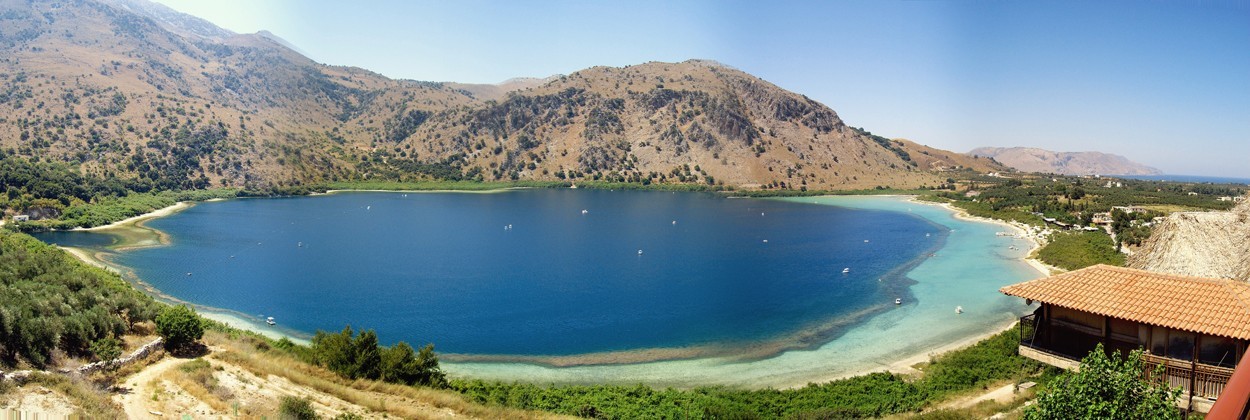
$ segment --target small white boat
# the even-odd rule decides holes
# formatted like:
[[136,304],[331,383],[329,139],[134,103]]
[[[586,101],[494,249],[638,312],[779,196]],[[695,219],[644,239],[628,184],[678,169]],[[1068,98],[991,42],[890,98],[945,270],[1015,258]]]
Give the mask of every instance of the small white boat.
[[927,232],[925,236],[927,237],[929,237],[932,236],[928,233]]
[[896,298],[894,302],[897,305],[901,305],[902,301],[901,298]]
[[768,241],[769,240],[765,239],[761,242],[766,243],[768,243]]
[[673,220],[672,223],[672,225],[676,225],[677,223],[677,221]]
[[636,254],[640,256],[643,255],[643,250],[639,249]]
[[866,239],[862,241],[865,243],[869,243],[870,241]]
[[303,246],[302,242],[298,242],[297,245],[297,247],[303,247]]
[[366,210],[370,210],[371,208],[371,206],[366,206]]
[[276,322],[273,317],[269,317],[266,319],[266,323],[271,326],[276,324]]
[[583,209],[580,213],[584,215],[589,213],[587,209]]
[[846,274],[850,272],[849,266],[848,268],[844,268],[842,271],[843,274]]
[[764,216],[766,214],[763,212],[761,212],[761,216]]
[[188,272],[187,271],[186,276],[192,276],[193,273],[192,272]]
[[963,306],[957,306],[955,309],[955,313],[958,314],[962,314],[964,311],[962,307]]

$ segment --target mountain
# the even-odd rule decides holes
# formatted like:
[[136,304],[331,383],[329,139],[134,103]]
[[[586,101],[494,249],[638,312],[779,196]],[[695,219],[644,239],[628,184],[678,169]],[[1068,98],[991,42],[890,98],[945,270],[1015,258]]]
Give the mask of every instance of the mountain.
[[1170,215],[1154,229],[1150,238],[1128,260],[1128,267],[1164,273],[1213,278],[1228,278],[1250,281],[1250,224],[1250,198],[1228,212],[1178,212]]
[[1023,172],[1053,173],[1068,175],[1152,175],[1163,174],[1157,169],[1134,162],[1122,156],[1098,152],[1055,152],[1036,148],[1016,147],[1007,148],[983,147],[969,151],[968,155],[991,158],[1003,164]]
[[592,68],[546,79],[515,79],[496,86],[393,80],[367,70],[315,63],[272,34],[235,34],[204,21],[143,0],[0,0],[0,145],[9,155],[68,163],[93,176],[122,179],[134,190],[227,186],[266,187],[351,179],[602,180],[714,184],[748,188],[839,189],[938,186],[946,177],[939,171],[961,169],[1002,170],[997,164],[881,136],[847,125],[829,107],[728,66],[706,60]]

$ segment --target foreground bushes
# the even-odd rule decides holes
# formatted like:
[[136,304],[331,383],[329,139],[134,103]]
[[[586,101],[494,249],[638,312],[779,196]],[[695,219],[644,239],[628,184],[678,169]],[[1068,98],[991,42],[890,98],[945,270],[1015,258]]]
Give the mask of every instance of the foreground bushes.
[[[93,356],[92,344],[102,340],[119,337],[133,328],[138,323],[152,320],[159,307],[151,298],[132,288],[116,274],[81,263],[55,247],[43,243],[27,235],[0,230],[0,366],[14,366],[23,361],[41,369],[49,364],[55,349],[72,356]],[[102,351],[109,346],[96,345],[95,350]]]
[[328,333],[320,331],[315,335],[305,356],[308,361],[326,368],[342,376],[352,379],[360,378],[381,380],[394,383],[435,387],[446,387],[445,374],[441,371],[432,344],[425,345],[419,352],[414,352],[413,348],[403,341],[389,348],[380,347],[375,332],[371,330],[363,330],[357,335],[349,325],[339,333]]

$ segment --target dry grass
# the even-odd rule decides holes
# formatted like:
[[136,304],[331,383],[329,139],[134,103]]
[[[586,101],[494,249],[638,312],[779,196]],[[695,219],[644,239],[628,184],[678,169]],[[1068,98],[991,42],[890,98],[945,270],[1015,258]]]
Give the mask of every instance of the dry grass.
[[218,412],[228,412],[231,407],[230,401],[233,397],[232,393],[219,385],[215,372],[222,368],[213,366],[203,359],[196,359],[184,363],[177,369],[170,370],[162,377],[181,388],[194,398],[208,405]]
[[41,385],[64,396],[79,410],[79,414],[86,418],[125,418],[124,412],[111,399],[111,395],[105,390],[86,380],[53,374],[34,374],[28,382]]
[[214,358],[240,367],[260,377],[271,375],[285,378],[294,384],[310,388],[376,412],[407,418],[428,418],[432,411],[452,412],[479,418],[558,418],[553,414],[496,407],[488,407],[467,400],[458,394],[448,391],[391,384],[369,380],[348,380],[324,369],[304,363],[278,351],[257,351],[254,344],[244,339],[232,339],[219,333],[205,338],[221,350],[214,353]]

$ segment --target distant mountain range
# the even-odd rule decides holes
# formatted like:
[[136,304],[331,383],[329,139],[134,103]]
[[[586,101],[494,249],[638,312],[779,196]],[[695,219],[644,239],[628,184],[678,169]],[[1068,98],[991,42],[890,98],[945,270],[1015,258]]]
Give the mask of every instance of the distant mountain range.
[[236,34],[200,19],[145,0],[0,0],[0,146],[26,158],[67,162],[95,175],[137,180],[157,188],[290,185],[344,179],[602,180],[712,184],[743,187],[838,189],[937,186],[947,177],[936,171],[968,168],[982,172],[1006,169],[991,161],[885,138],[846,124],[828,107],[739,70],[710,61],[657,62],[619,68],[597,67],[544,79],[514,79],[496,86],[396,80],[359,68],[318,64],[270,33]]
[[998,162],[1022,172],[1051,173],[1069,175],[1154,175],[1163,174],[1158,169],[1134,162],[1122,156],[1098,152],[1056,152],[1037,148],[1017,147],[1004,148],[994,147],[984,147],[971,150],[968,155],[992,158]]

